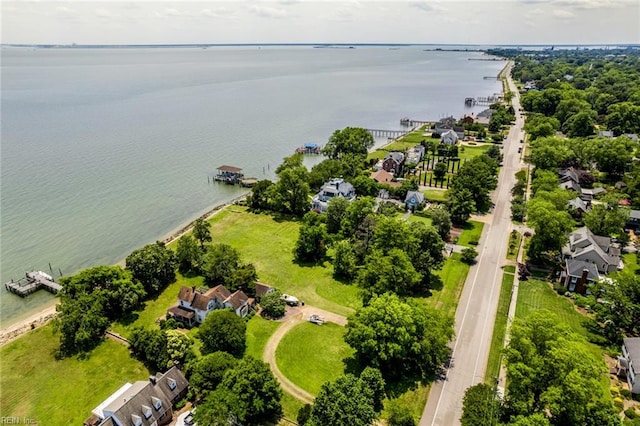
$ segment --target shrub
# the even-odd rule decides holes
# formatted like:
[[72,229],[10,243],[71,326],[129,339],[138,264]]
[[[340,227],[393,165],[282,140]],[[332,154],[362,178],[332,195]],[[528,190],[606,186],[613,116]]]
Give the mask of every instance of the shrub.
[[630,390],[626,389],[621,389],[620,392],[621,396],[625,398],[626,399],[631,399],[632,395]]
[[470,247],[469,247],[462,250],[462,256],[461,260],[465,263],[470,265],[475,263],[478,253],[474,248]]
[[611,394],[615,396],[617,396],[621,393],[620,392],[619,388],[615,386],[611,386],[610,389]]
[[624,411],[624,413],[627,418],[632,420],[638,417],[638,415],[636,411],[631,407]]
[[617,409],[622,410],[624,407],[624,403],[623,399],[619,397],[616,397],[613,399],[614,405]]

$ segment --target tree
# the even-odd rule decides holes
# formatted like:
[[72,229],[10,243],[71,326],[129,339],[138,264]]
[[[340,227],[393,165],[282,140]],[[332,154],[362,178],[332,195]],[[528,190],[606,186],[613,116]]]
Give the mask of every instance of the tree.
[[350,203],[346,198],[342,197],[334,197],[328,202],[328,206],[326,212],[326,230],[328,234],[334,235],[339,233],[342,225],[342,221],[345,216]]
[[632,335],[640,333],[640,277],[630,273],[622,273],[617,276],[615,280],[599,280],[592,286],[591,291],[598,301],[603,300],[607,302],[603,303],[599,302],[595,304],[594,308],[597,320],[603,324],[614,323],[616,330],[623,329],[628,335]]
[[355,191],[357,196],[367,196],[374,197],[378,195],[379,189],[376,181],[375,181],[368,176],[361,175],[354,178],[351,183],[353,184]]
[[611,175],[615,178],[622,176],[627,169],[633,157],[634,144],[626,138],[617,138],[613,139],[597,138],[590,141],[597,148],[595,152],[595,160],[597,161],[599,170],[607,173]]
[[221,284],[227,285],[228,284],[235,286],[232,279],[236,270],[242,266],[239,252],[232,247],[226,244],[219,243],[211,246],[204,255],[202,270],[206,283],[210,286]]
[[349,319],[344,340],[355,350],[357,358],[361,364],[378,368],[385,377],[396,376],[411,372],[427,375],[433,373],[448,358],[450,351],[447,345],[453,335],[453,319],[434,308],[401,301],[397,295],[387,293],[371,300],[369,305],[358,309]]
[[198,272],[200,269],[202,261],[202,252],[195,240],[191,235],[184,235],[178,239],[178,242],[176,252],[176,257],[178,264],[178,269],[183,273],[187,273],[191,271]]
[[421,281],[421,277],[412,264],[408,255],[403,251],[394,247],[386,255],[380,250],[374,250],[367,256],[365,265],[360,271],[357,278],[357,285],[363,289],[363,297],[365,302],[375,295],[380,295],[387,292],[392,292],[404,296],[412,294],[418,290],[418,285]]
[[595,122],[592,112],[584,111],[576,114],[570,117],[565,124],[565,128],[566,132],[569,137],[585,137],[590,136],[594,134]]
[[273,182],[267,179],[264,179],[257,182],[251,189],[251,194],[247,199],[247,203],[250,208],[257,210],[266,210],[271,207],[270,202],[270,189],[273,184]]
[[501,408],[499,398],[496,392],[495,388],[485,383],[480,383],[466,389],[463,401],[463,412],[460,420],[462,426],[473,426],[480,425],[493,426],[497,425],[501,414]]
[[59,313],[54,322],[55,329],[60,333],[60,347],[61,353],[66,355],[90,350],[95,347],[102,337],[110,322],[127,314],[139,306],[145,295],[145,291],[142,284],[133,281],[131,272],[123,269],[118,266],[99,266],[83,270],[74,275],[61,278],[60,304],[55,308]]
[[512,325],[510,342],[505,354],[507,369],[507,407],[512,416],[522,415],[527,416],[536,413],[548,413],[552,424],[575,425],[586,424],[594,404],[601,400],[604,395],[600,382],[605,366],[601,359],[595,357],[582,338],[574,333],[561,323],[556,315],[546,310],[533,312],[524,320],[516,319]]
[[470,216],[476,209],[472,194],[468,189],[457,189],[455,190],[449,190],[447,204],[451,217],[452,222],[460,225],[466,223]]
[[207,425],[228,425],[231,418],[238,424],[249,426],[256,426],[268,423],[276,423],[282,414],[282,408],[281,404],[282,392],[278,383],[267,364],[251,357],[246,357],[239,361],[235,368],[228,369],[225,373],[222,381],[215,390],[208,395],[203,403],[198,406],[198,410],[194,414],[194,418],[198,424]]
[[315,399],[307,425],[316,426],[332,425],[337,426],[367,426],[372,424],[376,417],[373,401],[373,393],[362,380],[351,374],[346,374],[338,377],[334,382],[324,383]]
[[171,367],[176,363],[183,365],[194,357],[193,348],[193,340],[188,336],[180,331],[171,329],[167,330],[152,328],[135,327],[132,331],[129,340],[130,348],[135,357],[139,360],[143,362],[151,369],[157,371],[164,371]]
[[282,172],[286,170],[295,169],[303,167],[304,159],[304,155],[300,153],[295,153],[290,156],[284,158],[281,164],[275,169],[275,173],[279,176]]
[[210,233],[209,224],[199,217],[194,223],[192,233],[194,237],[200,244],[201,249],[204,250],[204,242],[211,242],[212,238]]
[[133,251],[126,259],[126,269],[131,271],[133,278],[142,284],[148,296],[154,295],[158,293],[170,283],[175,281],[175,270],[177,266],[177,261],[176,256],[172,250],[167,249],[163,242],[157,241],[156,243],[147,245],[140,249]]
[[590,231],[597,235],[605,236],[609,236],[624,240],[628,236],[623,229],[629,217],[629,209],[619,205],[616,195],[608,195],[601,199],[602,203],[593,204],[591,209],[583,216],[584,223]]
[[202,342],[201,353],[207,354],[219,351],[227,352],[237,357],[242,357],[246,347],[246,322],[230,310],[215,310],[207,315],[205,320],[200,327],[197,336]]
[[383,402],[386,396],[385,389],[385,382],[380,371],[380,370],[371,367],[367,367],[360,373],[360,378],[366,388],[372,391],[372,402],[375,412],[380,412],[383,408]]
[[309,210],[310,206],[309,198],[310,190],[308,182],[308,172],[306,168],[302,166],[300,167],[284,169],[278,176],[279,180],[269,188],[269,195],[275,210],[280,212],[297,216],[302,216]]
[[333,178],[340,176],[345,176],[344,165],[341,160],[333,159],[326,159],[313,166],[309,174],[309,179],[308,181],[311,188],[318,189],[326,182]]
[[347,240],[340,240],[333,244],[334,252],[333,266],[334,272],[334,276],[350,280],[354,278],[357,274],[357,260],[351,243]]
[[455,194],[466,191],[471,194],[471,199],[474,201],[476,210],[483,212],[488,210],[491,204],[489,194],[497,185],[497,162],[484,154],[466,162],[459,170],[452,180],[450,190],[449,188],[450,198]]
[[436,182],[440,182],[443,181],[446,175],[447,171],[447,166],[445,162],[441,161],[434,166],[434,171],[433,171]]
[[348,127],[342,130],[336,130],[331,136],[322,151],[324,155],[332,159],[339,159],[347,154],[351,154],[364,157],[368,154],[368,150],[373,146],[375,142],[373,136],[366,130],[362,128],[356,128]]
[[296,420],[297,420],[297,424],[300,426],[305,426],[311,415],[312,405],[310,404],[306,404],[300,408],[298,412]]
[[572,229],[573,221],[567,211],[562,210],[558,210],[552,202],[534,197],[527,204],[527,218],[528,222],[535,230],[535,234],[532,238],[529,253],[533,258],[539,257],[544,251],[559,252],[566,239],[566,233]]
[[218,351],[193,360],[189,363],[186,371],[190,386],[195,392],[197,399],[203,399],[221,383],[226,371],[233,368],[237,365],[238,360],[229,353]]
[[444,263],[444,242],[436,230],[433,226],[427,226],[422,223],[416,223],[410,229],[411,238],[407,238],[409,242],[409,246],[407,252],[414,267],[421,277],[420,282],[421,286],[418,291],[426,290],[427,288],[431,288],[432,280],[432,272],[442,267]]
[[277,290],[265,294],[261,299],[260,302],[262,309],[262,315],[271,318],[278,318],[282,317],[285,313],[286,309],[286,303],[282,297],[282,293]]
[[478,252],[472,247],[468,247],[464,249],[463,249],[461,254],[462,254],[461,260],[465,263],[471,265],[475,263]]
[[294,249],[294,256],[296,260],[306,262],[316,262],[323,258],[326,254],[328,237],[325,225],[319,220],[319,214],[314,212],[310,212],[305,215],[303,223],[299,230],[299,236]]
[[570,141],[557,137],[543,137],[535,140],[532,144],[532,149],[529,158],[530,162],[537,168],[549,170],[555,170],[560,167],[563,167],[572,163],[575,158],[575,154],[570,145]]
[[194,342],[192,338],[180,331],[176,330],[163,330],[167,338],[167,352],[169,360],[164,368],[169,368],[177,363],[180,365],[185,365],[194,355],[192,347]]

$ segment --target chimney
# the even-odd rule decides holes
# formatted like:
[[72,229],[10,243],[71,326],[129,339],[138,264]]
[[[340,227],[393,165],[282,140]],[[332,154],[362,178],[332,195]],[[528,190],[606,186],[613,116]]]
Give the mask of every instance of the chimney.
[[586,268],[584,268],[582,273],[581,280],[582,283],[586,283],[588,278],[589,270]]
[[156,383],[156,377],[152,375],[149,376],[149,381],[153,384],[155,385]]

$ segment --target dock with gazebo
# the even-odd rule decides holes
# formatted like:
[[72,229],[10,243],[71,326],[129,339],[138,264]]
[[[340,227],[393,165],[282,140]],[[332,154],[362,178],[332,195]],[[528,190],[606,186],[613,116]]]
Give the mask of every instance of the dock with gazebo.
[[295,152],[299,154],[320,154],[322,150],[322,146],[318,144],[312,143],[307,143],[302,146],[296,148]]
[[214,177],[215,181],[220,181],[231,185],[240,184],[244,177],[243,173],[241,168],[226,165],[222,165],[216,169],[217,173]]

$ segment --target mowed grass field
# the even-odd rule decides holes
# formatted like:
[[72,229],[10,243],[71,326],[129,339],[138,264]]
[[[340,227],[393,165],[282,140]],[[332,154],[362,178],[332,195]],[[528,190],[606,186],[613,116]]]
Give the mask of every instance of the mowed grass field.
[[334,380],[344,372],[345,368],[344,360],[352,356],[355,352],[344,342],[343,337],[346,331],[345,327],[330,322],[320,325],[304,322],[293,327],[283,338],[276,351],[276,361],[281,372],[290,379],[293,383],[315,395],[319,392],[321,385],[325,382]]
[[79,425],[91,415],[91,411],[107,397],[125,383],[148,379],[149,372],[144,365],[130,356],[127,348],[123,345],[107,339],[99,345],[87,359],[69,358],[55,360],[54,351],[58,349],[58,336],[54,335],[52,325],[46,325],[27,334],[0,348],[0,412],[3,417],[24,417],[32,419],[39,425],[54,426]]
[[487,367],[485,374],[485,381],[491,384],[495,382],[495,378],[499,376],[501,358],[504,340],[506,332],[509,308],[511,300],[511,293],[513,288],[515,277],[514,273],[507,273],[506,269],[503,275],[502,284],[494,327]]

